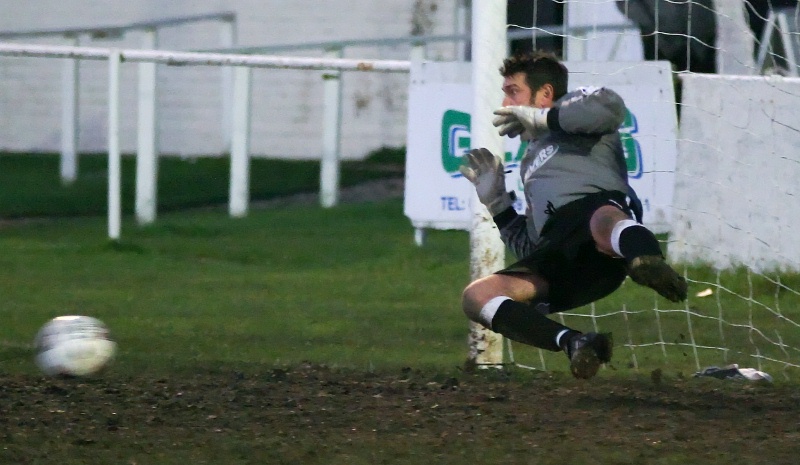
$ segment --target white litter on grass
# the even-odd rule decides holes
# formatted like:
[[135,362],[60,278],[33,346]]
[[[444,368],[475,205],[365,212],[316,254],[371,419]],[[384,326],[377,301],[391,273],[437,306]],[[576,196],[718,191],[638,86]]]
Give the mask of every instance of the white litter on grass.
[[706,368],[703,370],[694,374],[694,377],[712,377],[720,379],[740,379],[754,381],[763,381],[772,382],[773,380],[772,376],[765,372],[750,368],[739,368],[738,364],[732,364],[721,368],[714,366]]
[[697,293],[696,296],[697,297],[707,297],[712,295],[713,294],[713,290],[710,288],[708,288],[704,290]]

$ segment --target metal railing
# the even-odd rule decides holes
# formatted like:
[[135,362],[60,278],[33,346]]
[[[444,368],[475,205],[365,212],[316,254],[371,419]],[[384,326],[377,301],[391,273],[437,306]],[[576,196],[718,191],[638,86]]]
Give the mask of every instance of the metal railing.
[[[781,65],[785,65],[784,73],[790,76],[797,77],[800,63],[800,25],[798,25],[797,16],[800,11],[797,6],[774,9],[769,12],[759,45],[756,62],[757,69],[763,73],[769,60],[776,62],[774,72],[781,70]],[[784,52],[782,56],[777,54],[773,47],[779,45],[778,51]]]
[[[319,69],[342,71],[360,71],[409,72],[411,62],[386,60],[352,60],[337,58],[295,58],[291,57],[146,50],[125,50],[89,47],[54,46],[0,43],[0,56],[109,60],[108,129],[108,234],[111,239],[118,240],[121,232],[121,185],[119,132],[120,68],[122,62],[138,62],[139,66],[161,64],[181,66],[194,65],[229,67],[234,71],[232,90],[232,107],[231,177],[229,199],[230,216],[243,216],[248,212],[249,187],[250,85],[252,68]],[[140,223],[152,222],[155,216],[156,198],[156,151],[148,149],[155,146],[154,115],[151,111],[147,123],[139,126],[139,149],[137,153],[136,192],[136,214]],[[333,152],[323,159],[323,191],[335,192],[338,182],[338,160]],[[332,102],[326,102],[326,121],[332,119],[334,124],[325,131],[324,139],[338,137],[339,117]],[[155,93],[140,92],[140,107],[155,108]],[[326,79],[334,83],[334,87],[339,86],[338,79]]]
[[[74,46],[79,46],[82,38],[101,39],[122,38],[126,32],[142,32],[141,45],[142,49],[158,49],[158,34],[161,29],[178,27],[199,22],[222,22],[223,29],[220,35],[221,46],[229,48],[236,45],[236,14],[230,11],[224,11],[204,14],[166,18],[128,23],[120,25],[103,25],[86,27],[45,29],[17,31],[0,31],[0,40],[4,41],[39,38],[58,37],[66,39]],[[60,171],[62,182],[69,185],[77,178],[78,168],[78,137],[80,76],[79,67],[79,59],[64,60],[62,71],[61,98],[62,102],[61,127],[61,148]],[[155,99],[140,98],[138,111],[139,137],[139,151],[156,152]],[[156,70],[154,62],[142,62],[139,67],[139,95],[156,95]],[[222,68],[223,132],[230,126],[230,117],[232,72],[230,68]],[[137,170],[151,171],[155,170],[155,166],[137,166]],[[71,55],[64,58],[76,58]]]

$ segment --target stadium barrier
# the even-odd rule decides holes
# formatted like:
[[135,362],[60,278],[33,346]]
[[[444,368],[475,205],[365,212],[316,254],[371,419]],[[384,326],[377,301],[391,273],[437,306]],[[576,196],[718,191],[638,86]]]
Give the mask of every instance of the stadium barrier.
[[[114,241],[120,238],[121,204],[120,200],[119,95],[119,68],[123,62],[162,64],[174,66],[226,66],[234,68],[232,102],[231,180],[230,185],[229,212],[232,217],[246,216],[249,199],[249,143],[250,113],[249,100],[251,68],[322,70],[347,71],[409,72],[410,61],[386,60],[365,60],[334,58],[312,58],[170,51],[120,49],[0,43],[0,56],[84,59],[93,60],[109,60],[108,129],[109,183],[108,224],[108,237]],[[155,211],[155,169],[143,179],[137,179],[137,200],[141,197],[151,199],[146,206],[137,205],[137,217],[142,217],[140,208]],[[155,163],[155,152],[137,153],[137,163]],[[323,168],[321,172],[338,175],[338,166]],[[153,195],[141,195],[140,189]],[[147,156],[151,160],[143,160],[138,157]],[[327,163],[337,165],[334,159]]]
[[[236,45],[236,13],[229,11],[223,11],[196,15],[190,15],[129,23],[120,25],[97,25],[88,27],[59,28],[16,31],[0,31],[0,41],[8,41],[57,37],[67,39],[74,46],[80,46],[84,38],[98,39],[119,38],[130,32],[142,33],[141,44],[144,49],[157,49],[159,32],[166,28],[173,28],[203,22],[219,22],[222,28],[220,36],[221,46],[232,47]],[[62,106],[61,123],[61,149],[60,172],[62,182],[69,184],[76,180],[78,172],[78,136],[80,75],[78,59],[64,60],[62,72],[61,95]],[[156,69],[153,63],[140,63],[139,68],[138,137],[139,151],[156,151],[155,141],[156,137],[155,117]],[[228,131],[230,124],[230,92],[232,77],[231,70],[223,67],[222,76],[222,99],[223,131]],[[143,164],[136,170],[154,171],[156,166]],[[151,221],[155,211],[146,215],[145,221]]]

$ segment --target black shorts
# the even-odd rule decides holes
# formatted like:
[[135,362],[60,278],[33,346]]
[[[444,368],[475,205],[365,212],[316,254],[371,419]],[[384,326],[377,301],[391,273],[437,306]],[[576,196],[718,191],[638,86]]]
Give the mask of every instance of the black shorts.
[[625,261],[597,251],[590,229],[590,217],[600,206],[615,205],[632,217],[625,194],[615,191],[602,191],[571,202],[557,209],[544,225],[538,245],[532,253],[497,273],[502,274],[534,273],[549,281],[549,294],[536,299],[531,304],[543,313],[559,312],[579,307],[598,300],[614,292],[623,282],[627,274]]

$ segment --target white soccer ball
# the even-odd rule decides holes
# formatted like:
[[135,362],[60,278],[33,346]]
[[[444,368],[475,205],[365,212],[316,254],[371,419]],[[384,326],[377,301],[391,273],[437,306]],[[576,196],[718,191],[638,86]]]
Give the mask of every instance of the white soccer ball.
[[103,368],[112,358],[116,350],[116,343],[111,340],[107,326],[101,321],[92,317],[75,315],[57,317],[47,322],[38,332],[35,339],[36,356],[35,360],[40,369],[46,374],[52,376],[62,375],[71,376],[84,376],[92,374]]

